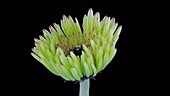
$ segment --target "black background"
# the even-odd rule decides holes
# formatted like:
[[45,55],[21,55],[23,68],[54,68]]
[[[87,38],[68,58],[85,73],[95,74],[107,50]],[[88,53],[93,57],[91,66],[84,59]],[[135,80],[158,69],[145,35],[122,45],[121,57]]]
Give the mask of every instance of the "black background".
[[77,17],[80,23],[82,23],[82,19],[89,9],[89,8],[93,8],[94,13],[99,11],[102,19],[105,15],[116,18],[116,22],[123,26],[123,28],[116,46],[117,50],[118,50],[116,55],[110,64],[100,73],[95,77],[96,80],[91,79],[90,92],[90,96],[105,96],[111,95],[115,96],[128,95],[135,95],[151,94],[155,93],[157,94],[161,91],[157,91],[158,85],[156,79],[152,79],[157,75],[159,75],[159,70],[155,69],[155,65],[151,65],[158,60],[153,55],[159,54],[150,47],[155,45],[159,42],[153,42],[159,33],[155,31],[151,28],[153,23],[157,23],[156,18],[158,17],[157,10],[158,9],[154,3],[145,2],[115,1],[106,1],[108,0],[101,1],[97,0],[75,1],[56,1],[57,2],[43,1],[37,2],[27,1],[23,1],[16,3],[6,9],[9,11],[4,11],[7,16],[9,21],[4,24],[7,27],[6,30],[13,30],[6,32],[7,40],[4,45],[9,52],[5,60],[6,64],[5,71],[3,71],[4,87],[7,90],[11,90],[12,94],[21,95],[23,96],[28,95],[38,95],[42,94],[48,96],[52,95],[59,96],[78,96],[79,88],[79,84],[74,82],[66,82],[60,77],[56,76],[51,73],[42,65],[37,61],[30,55],[32,46],[34,48],[34,38],[38,38],[39,35],[42,35],[42,29],[48,29],[48,26],[53,24],[55,22],[59,24],[61,18],[62,20],[62,15]]

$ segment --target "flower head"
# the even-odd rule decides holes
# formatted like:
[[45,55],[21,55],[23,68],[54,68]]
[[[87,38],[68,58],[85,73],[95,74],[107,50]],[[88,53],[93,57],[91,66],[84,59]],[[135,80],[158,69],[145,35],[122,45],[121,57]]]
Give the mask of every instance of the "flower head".
[[50,71],[54,74],[61,77],[66,80],[70,80],[73,81],[96,76],[98,72],[102,71],[109,63],[113,58],[115,56],[116,50],[115,45],[119,37],[122,28],[120,25],[118,28],[118,23],[115,23],[115,19],[105,16],[101,22],[100,19],[100,14],[97,12],[94,16],[92,9],[89,9],[88,14],[84,15],[82,28],[81,28],[77,19],[73,20],[71,16],[67,17],[65,15],[61,21],[61,29],[58,24],[54,23],[54,25],[49,27],[49,31],[45,30],[44,28],[43,33],[44,36],[39,36],[39,39],[35,39],[35,47],[31,50],[34,51],[30,54],[40,62]]

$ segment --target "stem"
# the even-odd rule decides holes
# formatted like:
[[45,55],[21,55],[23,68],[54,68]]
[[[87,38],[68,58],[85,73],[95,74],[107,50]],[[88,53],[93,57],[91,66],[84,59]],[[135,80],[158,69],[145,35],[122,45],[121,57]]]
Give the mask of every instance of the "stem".
[[79,96],[89,96],[89,93],[90,83],[89,79],[85,79],[85,80],[80,82]]

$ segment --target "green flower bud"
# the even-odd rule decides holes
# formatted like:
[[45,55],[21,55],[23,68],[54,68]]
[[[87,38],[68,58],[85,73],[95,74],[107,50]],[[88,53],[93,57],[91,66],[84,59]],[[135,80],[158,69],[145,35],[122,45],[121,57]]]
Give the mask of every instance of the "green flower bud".
[[49,26],[49,31],[44,29],[43,32],[43,36],[39,36],[39,39],[34,39],[35,41],[35,46],[32,50],[31,55],[37,60],[41,63],[50,71],[54,74],[58,76],[60,76],[64,79],[69,81],[73,81],[77,80],[79,81],[85,78],[96,77],[97,73],[105,69],[105,68],[111,61],[115,55],[117,50],[116,50],[115,46],[119,37],[120,33],[122,29],[122,25],[118,27],[118,23],[115,23],[115,18],[110,19],[110,17],[105,16],[101,22],[100,19],[100,15],[98,12],[94,15],[93,16],[93,11],[94,10],[90,9],[87,15],[84,15],[82,29],[76,17],[74,22],[71,16],[67,17],[65,15],[61,21],[61,28],[58,24],[54,23],[53,26]]

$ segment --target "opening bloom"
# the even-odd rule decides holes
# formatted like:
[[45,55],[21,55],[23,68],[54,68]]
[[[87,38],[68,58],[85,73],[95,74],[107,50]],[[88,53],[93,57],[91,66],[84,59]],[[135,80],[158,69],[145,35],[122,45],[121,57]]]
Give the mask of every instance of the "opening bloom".
[[120,31],[121,33],[122,26],[118,27],[118,23],[115,23],[115,19],[105,16],[101,22],[100,19],[100,14],[97,12],[94,16],[91,8],[88,12],[88,14],[84,16],[82,28],[81,28],[77,19],[73,20],[71,16],[67,17],[65,15],[61,21],[61,29],[58,24],[54,23],[54,25],[49,27],[49,31],[44,29],[43,32],[43,36],[39,36],[39,39],[35,39],[35,47],[31,50],[34,51],[30,54],[40,62],[50,71],[54,74],[58,76],[61,76],[63,79],[71,81],[80,80],[87,78],[94,77],[108,65],[115,55],[116,54],[116,50],[115,45],[119,37]]

